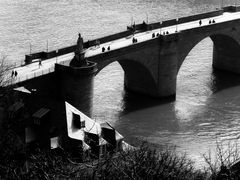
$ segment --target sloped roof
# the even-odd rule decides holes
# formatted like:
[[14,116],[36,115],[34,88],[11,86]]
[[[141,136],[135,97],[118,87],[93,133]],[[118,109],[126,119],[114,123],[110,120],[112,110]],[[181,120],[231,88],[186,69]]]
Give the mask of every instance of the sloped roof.
[[11,111],[15,112],[16,111],[22,108],[23,106],[24,108],[24,104],[21,102],[18,102],[14,103],[14,104],[10,106],[8,110]]
[[101,128],[106,128],[107,129],[114,130],[115,132],[115,139],[116,141],[120,140],[124,138],[118,131],[116,131],[117,130],[113,127],[107,122],[103,123],[100,124]]
[[[101,133],[101,128],[99,123],[92,119],[87,116],[80,111],[76,108],[70,104],[66,102],[65,101],[66,112],[67,128],[68,132],[68,136],[74,139],[83,140],[84,140],[84,132],[92,133],[93,134],[100,135]],[[80,115],[81,119],[81,121],[85,121],[85,127],[81,129],[77,130],[74,130],[72,127],[72,114],[74,113]]]
[[50,110],[46,108],[42,108],[40,109],[32,115],[33,117],[37,118],[41,118],[47,114]]
[[124,138],[119,132],[115,130],[115,137],[116,141],[120,140]]
[[107,122],[102,123],[100,124],[101,128],[104,128],[114,130],[114,128]]
[[105,145],[109,143],[104,139],[105,138],[100,137],[99,138],[99,145]]
[[90,149],[90,147],[85,141],[81,141],[83,142],[82,147],[83,145],[83,151],[86,151]]
[[20,86],[22,87],[14,88],[15,91],[19,91],[24,93],[31,94],[31,91],[30,91],[23,86]]

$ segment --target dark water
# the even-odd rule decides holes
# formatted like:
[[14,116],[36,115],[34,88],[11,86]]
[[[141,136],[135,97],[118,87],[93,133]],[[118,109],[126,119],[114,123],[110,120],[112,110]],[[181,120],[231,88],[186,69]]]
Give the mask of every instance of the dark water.
[[[142,97],[136,97],[124,91],[123,78],[124,73],[120,65],[116,62],[111,64],[102,70],[95,78],[93,116],[100,122],[108,121],[125,136],[129,142],[137,138],[142,138],[161,145],[175,145],[179,152],[186,152],[191,159],[196,160],[197,166],[204,165],[202,154],[215,149],[217,140],[227,143],[238,141],[240,129],[240,76],[214,71],[211,66],[212,60],[212,41],[207,38],[200,42],[189,54],[179,72],[177,79],[177,87],[176,102],[158,101]],[[49,50],[71,45],[75,43],[79,31],[83,36],[87,40],[125,30],[126,26],[130,24],[132,18],[137,24],[147,19],[151,22],[160,21],[176,17],[185,16],[208,11],[221,7],[221,1],[217,0],[114,0],[41,0],[10,0],[0,0],[0,50],[2,56],[7,55],[8,62],[18,62],[24,59],[24,55],[30,51],[30,42],[32,52],[47,49],[47,40]],[[224,0],[225,5],[235,4],[235,0],[229,1]]]

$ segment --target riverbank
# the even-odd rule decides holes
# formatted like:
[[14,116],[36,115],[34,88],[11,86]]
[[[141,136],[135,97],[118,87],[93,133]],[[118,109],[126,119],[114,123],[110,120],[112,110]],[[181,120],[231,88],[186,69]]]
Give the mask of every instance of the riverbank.
[[[45,150],[36,146],[29,149],[18,135],[17,131],[18,123],[21,124],[21,120],[20,120],[13,124],[14,121],[9,120],[1,123],[0,140],[0,179],[70,179],[74,178],[89,179],[176,179],[181,180],[204,179],[217,179],[222,177],[233,178],[239,177],[235,172],[239,168],[235,166],[235,169],[230,169],[234,162],[237,162],[237,154],[233,154],[230,150],[228,154],[221,149],[221,146],[218,147],[219,153],[218,159],[215,160],[207,157],[205,159],[209,165],[203,170],[197,169],[194,165],[195,163],[184,154],[179,154],[174,147],[169,147],[165,146],[159,147],[158,145],[149,143],[150,142],[136,141],[133,145],[138,148],[122,151],[115,153],[109,153],[98,159],[89,157],[83,161],[79,161],[79,159],[66,150],[59,148],[52,150]],[[224,159],[226,154],[229,155],[228,159]],[[222,168],[224,171],[219,173]],[[236,153],[235,149],[231,149]]]
[[149,147],[149,144],[142,144],[138,150],[130,151],[123,151],[114,155],[108,155],[98,160],[91,160],[84,163],[77,163],[64,151],[59,149],[58,151],[42,151],[38,150],[25,156],[24,160],[20,160],[8,159],[8,163],[4,164],[1,161],[0,170],[0,177],[3,179],[53,179],[70,178],[93,179],[185,179],[205,179],[209,176],[206,172],[194,169],[192,162],[184,156],[178,157],[173,150],[166,149],[159,153]]

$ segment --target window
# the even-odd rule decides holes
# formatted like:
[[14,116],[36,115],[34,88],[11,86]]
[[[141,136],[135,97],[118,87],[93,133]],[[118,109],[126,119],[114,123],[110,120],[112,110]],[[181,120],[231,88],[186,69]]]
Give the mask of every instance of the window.
[[80,115],[73,113],[72,114],[72,127],[76,129],[81,129],[81,119]]
[[85,128],[85,121],[81,121],[81,128]]
[[78,114],[73,113],[72,118],[72,127],[76,129],[86,128],[85,127],[85,121],[81,121],[81,116]]

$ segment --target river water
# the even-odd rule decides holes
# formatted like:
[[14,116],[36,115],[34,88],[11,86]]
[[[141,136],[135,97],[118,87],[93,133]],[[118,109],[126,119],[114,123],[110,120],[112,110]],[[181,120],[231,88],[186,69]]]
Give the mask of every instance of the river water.
[[[177,77],[177,86],[176,101],[167,102],[134,95],[124,91],[123,80],[124,72],[119,64],[115,62],[106,67],[96,76],[95,81],[93,107],[93,118],[101,122],[108,121],[131,143],[137,138],[144,139],[156,144],[175,146],[178,152],[184,152],[195,161],[197,167],[205,166],[202,155],[210,150],[215,153],[216,141],[231,142],[237,142],[240,134],[240,76],[212,70],[212,39],[206,38],[193,48],[184,62]],[[216,0],[94,0],[15,0],[0,0],[0,50],[1,56],[6,56],[9,63],[18,63],[24,59],[25,54],[44,50],[51,50],[75,44],[79,31],[86,40],[101,37],[125,30],[131,22],[141,23],[143,20],[153,22],[205,12],[221,7],[221,1]],[[230,5],[238,2],[234,0],[225,1],[223,5]]]

